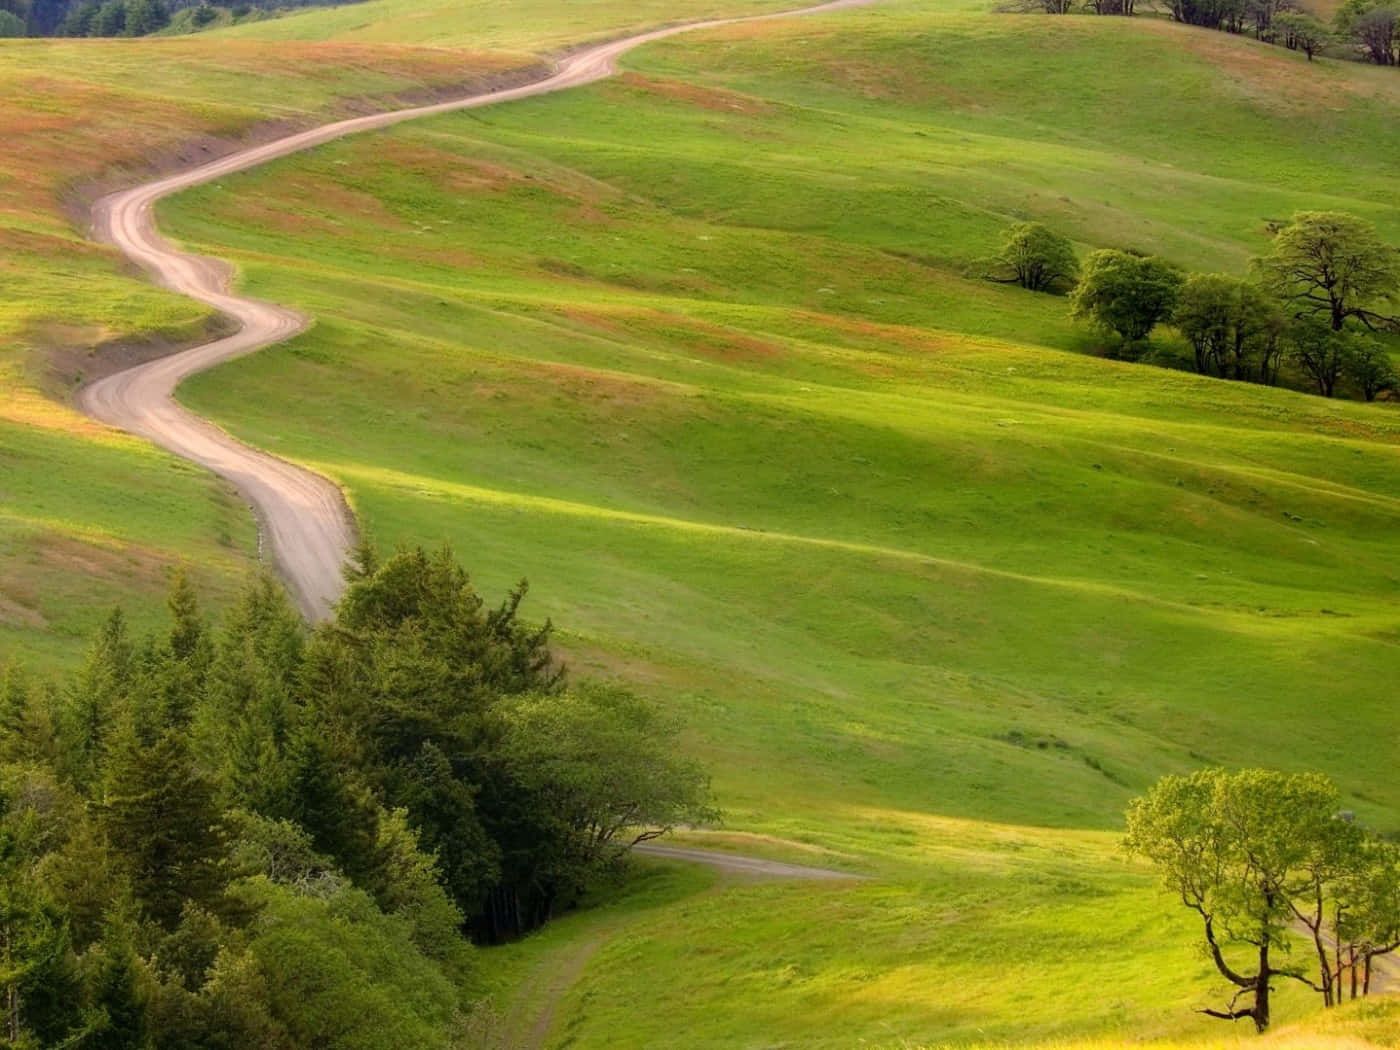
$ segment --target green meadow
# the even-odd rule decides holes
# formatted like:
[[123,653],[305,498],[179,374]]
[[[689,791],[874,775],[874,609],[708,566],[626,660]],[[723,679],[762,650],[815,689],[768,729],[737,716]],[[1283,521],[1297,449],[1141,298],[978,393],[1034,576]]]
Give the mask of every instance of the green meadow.
[[538,53],[564,51],[581,43],[619,36],[631,29],[713,18],[786,10],[795,6],[786,0],[637,0],[622,5],[613,0],[513,0],[509,4],[485,0],[372,0],[362,3],[300,11],[288,16],[223,28],[210,34],[215,40],[324,41],[403,45],[407,44]]
[[[720,883],[661,867],[673,889],[579,916],[500,954],[502,1025],[544,1045],[897,1045],[1221,1034],[1189,1013],[1214,987],[1188,923],[1116,849],[1123,803],[1162,773],[1213,763],[1326,769],[1367,821],[1397,827],[1396,734],[1386,683],[1396,667],[1400,421],[1392,406],[1338,402],[1102,359],[1097,337],[1067,320],[1065,302],[978,280],[979,266],[1011,220],[1046,220],[1082,244],[1159,251],[1185,267],[1240,272],[1265,245],[1267,224],[1305,207],[1347,208],[1400,238],[1393,187],[1398,82],[1381,70],[1304,61],[1284,51],[1153,22],[996,17],[904,3],[799,22],[750,24],[664,42],[628,58],[626,76],[576,93],[435,120],[323,149],[169,201],[162,222],[186,243],[236,259],[246,290],[308,309],[319,321],[305,337],[190,382],[184,400],[242,437],[336,477],[378,544],[451,541],[489,594],[527,576],[532,616],[553,618],[578,673],[624,679],[683,715],[728,816],[719,845],[844,867],[875,877],[851,886]],[[1301,1018],[1314,1004],[1293,993],[1284,1014]]]
[[[850,884],[750,882],[649,860],[621,891],[487,958],[497,986],[482,1025],[507,1047],[1041,1045],[1236,1045],[1221,1024],[1191,1014],[1221,991],[1187,918],[1117,846],[1124,803],[1162,774],[1214,763],[1328,771],[1368,823],[1400,830],[1399,741],[1390,690],[1399,654],[1400,417],[1394,404],[1340,402],[1104,359],[1100,337],[1068,320],[1066,302],[979,279],[1006,224],[1037,218],[1080,244],[1156,251],[1187,268],[1240,273],[1266,245],[1268,224],[1306,207],[1352,210],[1399,243],[1400,77],[1156,21],[995,15],[965,3],[895,0],[814,20],[750,23],[664,41],[627,57],[624,76],[576,92],[415,123],[219,181],[163,204],[162,228],[192,248],[234,260],[246,292],[294,305],[318,320],[302,337],[193,380],[181,398],[240,437],[335,477],[378,545],[451,542],[487,596],[529,578],[528,615],[552,619],[576,675],[621,679],[685,718],[691,748],[711,767],[726,826],[685,840],[869,875]],[[5,584],[0,641],[61,661],[134,570],[112,571],[100,594],[85,567],[31,559],[39,529],[100,537],[129,565],[140,536],[153,566],[193,558],[213,602],[254,556],[254,529],[234,498],[190,469],[53,409],[30,354],[0,432],[0,510],[16,531],[5,565],[33,564],[31,590],[59,612],[36,621]],[[378,0],[217,31],[231,47],[432,45],[536,53],[640,24],[715,14],[710,4],[408,4]],[[114,329],[177,332],[203,315],[139,284],[99,252],[103,297],[80,302]],[[1278,1045],[1388,1045],[1395,1014],[1363,1010],[1319,1028],[1312,995],[1284,992]],[[17,270],[39,286],[47,245]],[[1182,349],[1160,332],[1154,352],[1168,361]]]
[[536,63],[529,56],[450,53],[434,49],[330,44],[224,43],[215,51],[199,41],[183,40],[0,40],[0,86],[7,100],[0,124],[8,148],[0,153],[0,663],[16,652],[46,666],[69,662],[80,653],[106,610],[125,602],[142,627],[154,620],[172,565],[184,563],[212,603],[222,603],[256,563],[255,525],[239,497],[198,469],[83,420],[64,403],[71,387],[143,346],[175,346],[211,330],[207,309],[156,288],[120,261],[115,251],[88,241],[83,205],[105,188],[133,184],[165,166],[197,163],[273,126],[303,126],[362,108],[523,73]]

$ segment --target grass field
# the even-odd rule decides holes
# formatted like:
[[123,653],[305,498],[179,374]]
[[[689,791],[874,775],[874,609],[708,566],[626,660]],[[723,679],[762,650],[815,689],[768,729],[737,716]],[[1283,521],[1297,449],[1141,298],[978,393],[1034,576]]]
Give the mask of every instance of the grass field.
[[[7,147],[0,155],[0,635],[0,661],[13,652],[60,663],[74,658],[104,611],[121,599],[154,606],[173,562],[185,561],[206,596],[217,603],[254,563],[255,531],[238,498],[197,471],[87,425],[61,404],[72,385],[141,349],[178,344],[208,330],[211,320],[204,308],[158,290],[120,264],[114,252],[87,241],[83,205],[103,188],[128,185],[161,168],[197,163],[244,140],[338,116],[538,73],[545,65],[537,55],[597,13],[541,4],[527,19],[511,19],[515,35],[479,36],[452,50],[400,42],[359,43],[324,40],[0,40],[0,88],[7,101],[0,125]],[[617,9],[601,22],[615,29],[657,22],[660,6]]]
[[0,127],[8,146],[0,157],[0,463],[0,661],[14,651],[48,662],[69,660],[82,648],[104,611],[119,602],[156,609],[172,563],[185,562],[207,597],[218,603],[255,563],[256,531],[240,499],[200,471],[87,423],[54,398],[132,345],[181,342],[209,328],[206,309],[155,288],[120,264],[114,251],[91,244],[73,216],[97,186],[127,184],[162,165],[197,162],[260,128],[304,124],[349,108],[514,73],[531,62],[521,55],[466,55],[419,49],[328,44],[224,44],[215,52],[195,41],[0,40],[0,87],[7,100]]
[[304,338],[190,383],[185,399],[250,440],[318,467],[345,484],[368,530],[383,544],[451,539],[489,593],[528,575],[534,616],[554,616],[581,671],[622,676],[685,714],[743,848],[812,856],[878,876],[853,888],[686,884],[672,903],[619,920],[587,914],[511,952],[508,974],[581,967],[546,1026],[557,1045],[735,1045],[883,1045],[1137,1035],[1194,1039],[1216,1030],[1187,1012],[1211,987],[1186,925],[1115,850],[1123,802],[1158,774],[1213,762],[1327,769],[1369,821],[1397,826],[1396,727],[1383,684],[1395,668],[1399,422],[1392,406],[1342,403],[1103,361],[1057,301],[969,277],[1008,220],[1044,218],[1084,244],[1154,249],[1189,267],[1242,271],[1271,220],[1308,206],[1346,207],[1400,237],[1393,186],[1398,80],[1361,67],[1315,64],[1243,41],[1151,23],[991,18],[911,3],[808,22],[736,27],[648,48],[621,79],[575,94],[439,120],[332,147],[170,202],[166,227],[237,259],[250,292],[301,305],[320,319]]
[[[1186,921],[1117,850],[1123,803],[1159,774],[1214,762],[1328,770],[1367,821],[1400,828],[1396,720],[1387,694],[1397,661],[1395,512],[1400,506],[1400,417],[1393,406],[1341,403],[1102,360],[1063,302],[976,280],[977,266],[1010,220],[1038,217],[1089,246],[1158,250],[1186,267],[1242,271],[1271,220],[1319,205],[1361,212],[1397,241],[1400,77],[1150,21],[997,17],[920,0],[795,23],[757,23],[669,41],[633,56],[624,77],[572,94],[444,118],[329,147],[183,195],[164,206],[162,226],[192,245],[236,260],[246,290],[303,308],[319,320],[304,337],[191,382],[182,397],[239,435],[342,481],[367,531],[383,545],[450,540],[490,595],[527,575],[531,616],[553,616],[579,673],[620,677],[684,715],[695,751],[711,764],[729,828],[695,840],[873,875],[853,885],[742,883],[672,865],[649,864],[620,898],[492,955],[508,1046],[934,1046],[1141,1038],[1202,1047],[1222,1029],[1188,1012],[1218,992]],[[39,398],[34,377],[13,403],[50,422],[14,424],[25,445],[56,433],[48,460],[32,459],[16,505],[0,477],[4,506],[40,522],[100,523],[121,551],[145,535],[156,560],[194,551],[223,579],[247,561],[252,527],[198,473],[91,431]],[[662,7],[451,6],[438,11],[376,1],[220,31],[238,56],[325,36],[372,54],[379,41],[545,49],[661,15]],[[200,315],[136,284],[94,250],[92,316],[151,330],[199,325]],[[1276,1045],[1385,1045],[1389,1017],[1319,1029],[1308,997],[1286,993],[1281,1018],[1311,1026]],[[112,450],[61,503],[47,477],[90,446]],[[29,620],[11,636],[48,653],[69,652],[52,628]],[[167,503],[105,501],[164,477]],[[341,82],[313,104],[357,92]],[[21,268],[39,275],[51,245]]]
[[336,41],[483,48],[506,51],[552,52],[567,49],[582,43],[619,36],[635,27],[790,9],[800,5],[787,0],[645,0],[621,5],[614,0],[516,0],[506,3],[493,0],[371,0],[361,3],[305,10],[289,16],[220,29],[212,35],[224,39],[283,41]]

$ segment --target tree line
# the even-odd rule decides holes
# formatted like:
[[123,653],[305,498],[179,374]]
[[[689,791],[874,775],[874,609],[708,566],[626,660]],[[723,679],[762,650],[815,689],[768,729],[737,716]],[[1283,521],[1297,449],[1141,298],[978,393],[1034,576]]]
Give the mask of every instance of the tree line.
[[0,0],[0,37],[140,37],[163,31],[188,32],[209,26],[222,16],[234,21],[283,9],[347,2],[352,0],[240,0],[230,6],[216,6],[201,0]]
[[1295,981],[1315,991],[1328,1008],[1370,994],[1377,959],[1400,949],[1400,845],[1360,826],[1342,807],[1338,788],[1321,773],[1288,774],[1267,770],[1226,771],[1212,768],[1184,776],[1166,776],[1127,809],[1127,850],[1152,862],[1166,891],[1200,920],[1204,946],[1216,969],[1233,990],[1226,1006],[1200,1011],[1223,1020],[1250,1020],[1260,1032],[1271,1024],[1271,995],[1280,981]]
[[1397,372],[1379,334],[1400,330],[1400,321],[1387,309],[1400,299],[1400,253],[1382,241],[1371,224],[1344,212],[1301,212],[1275,232],[1270,252],[1255,259],[1249,279],[1224,274],[1186,273],[1160,257],[1113,249],[1095,250],[1081,265],[1070,241],[1038,223],[1016,223],[1007,231],[990,276],[1035,291],[1068,292],[1072,313],[1117,340],[1116,353],[1131,359],[1140,356],[1141,343],[1160,324],[1172,324],[1192,349],[1191,366],[1202,375],[1276,385],[1285,369],[1324,396],[1333,397],[1346,385],[1369,402],[1397,385]]
[[177,577],[169,599],[169,630],[136,640],[118,611],[105,621],[80,669],[67,682],[41,684],[11,665],[0,686],[0,1044],[26,1048],[201,1050],[453,1046],[483,985],[477,944],[513,938],[547,921],[620,864],[631,845],[676,824],[713,820],[704,772],[675,753],[676,726],[626,691],[594,684],[569,685],[550,647],[551,626],[528,627],[517,617],[525,586],[487,607],[450,553],[415,550],[378,563],[366,552],[334,620],[309,632],[270,579],[251,583],[217,627],[201,616],[188,581]]
[[[1346,0],[1335,13],[1329,25],[1305,11],[1296,0],[1165,0],[1163,5],[1173,22],[1237,34],[1251,33],[1257,40],[1304,52],[1310,61],[1323,50],[1333,49],[1350,57],[1386,66],[1400,65],[1400,0]],[[1132,16],[1137,13],[1135,0],[1082,0],[1079,10],[1109,16]],[[1075,0],[1036,0],[1033,6],[1051,14],[1064,15],[1076,10]]]

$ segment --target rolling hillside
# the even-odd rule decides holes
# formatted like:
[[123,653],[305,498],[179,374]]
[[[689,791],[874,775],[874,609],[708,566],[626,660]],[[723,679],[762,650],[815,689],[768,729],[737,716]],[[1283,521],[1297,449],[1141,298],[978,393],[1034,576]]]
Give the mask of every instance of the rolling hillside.
[[[384,547],[449,539],[489,595],[528,576],[530,615],[555,619],[575,668],[627,681],[685,718],[695,751],[711,765],[728,826],[687,837],[724,848],[843,867],[873,877],[850,886],[747,882],[650,861],[621,898],[494,953],[500,1029],[509,1045],[894,1046],[1155,1038],[1205,1047],[1220,1027],[1188,1012],[1216,991],[1189,924],[1117,848],[1123,804],[1160,774],[1215,763],[1326,770],[1368,823],[1400,828],[1397,725],[1387,688],[1398,661],[1400,419],[1393,404],[1358,405],[1105,360],[1095,335],[1069,321],[1064,301],[982,281],[980,265],[1009,221],[1042,219],[1080,244],[1154,250],[1188,268],[1243,272],[1271,223],[1305,207],[1345,208],[1399,241],[1400,77],[1148,20],[1017,18],[929,0],[897,0],[813,21],[749,23],[656,44],[628,59],[625,76],[575,93],[433,120],[337,144],[184,194],[163,206],[162,226],[189,246],[234,260],[244,289],[316,316],[305,336],[189,382],[182,400],[239,436],[342,482],[367,532]],[[82,571],[32,559],[51,533],[133,557],[197,559],[213,592],[252,558],[252,523],[200,475],[82,423],[50,403],[33,353],[11,361],[15,411],[0,452],[25,467],[0,481],[13,538],[6,557],[59,588],[54,607],[92,611],[137,573],[125,568],[94,596]],[[511,49],[475,68],[518,69],[526,52],[664,16],[658,7],[500,10],[455,3],[450,16],[380,0],[214,33],[237,50],[245,37]],[[197,312],[136,284],[98,251],[73,286],[9,328],[184,332],[205,322]],[[50,289],[42,270],[75,239],[38,195],[9,222],[46,227],[19,279]],[[13,612],[3,639],[62,657],[73,645],[7,588]],[[404,50],[391,87],[372,77],[366,95],[448,75],[446,51]],[[88,485],[52,485],[53,464],[108,449]],[[1385,1045],[1385,1017],[1326,1034]],[[1286,992],[1281,1015],[1314,1026],[1312,999]],[[310,109],[359,92],[357,75],[309,99]],[[167,503],[117,499],[161,479]]]

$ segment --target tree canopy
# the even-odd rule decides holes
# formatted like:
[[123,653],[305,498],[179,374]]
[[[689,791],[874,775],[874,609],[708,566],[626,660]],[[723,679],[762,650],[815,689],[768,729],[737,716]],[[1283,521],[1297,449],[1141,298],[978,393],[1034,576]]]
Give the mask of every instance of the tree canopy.
[[1289,49],[1303,51],[1310,62],[1331,41],[1331,33],[1326,25],[1312,16],[1301,12],[1284,11],[1276,14],[1272,20],[1272,25],[1282,43]]
[[[1342,817],[1338,789],[1322,774],[1288,774],[1265,770],[1227,771],[1209,768],[1186,776],[1165,776],[1144,796],[1133,801],[1128,810],[1126,848],[1152,862],[1167,890],[1200,919],[1206,948],[1218,972],[1235,991],[1226,1006],[1201,1011],[1224,1020],[1250,1019],[1260,1032],[1271,1024],[1271,994],[1278,979],[1296,980],[1316,990],[1328,1006],[1340,1001],[1347,978],[1354,995],[1369,989],[1372,960],[1400,946],[1400,916],[1395,891],[1385,884],[1397,861],[1397,848]],[[1292,958],[1295,923],[1309,932],[1316,961],[1310,966]]]
[[1112,249],[1101,249],[1091,254],[1085,264],[1082,277],[1071,297],[1072,316],[1088,319],[1102,329],[1114,333],[1126,344],[1144,339],[1157,324],[1171,315],[1182,280],[1180,272],[1160,258],[1133,254]]
[[1039,223],[1015,223],[1006,231],[995,261],[1004,275],[995,279],[1013,282],[1030,291],[1053,291],[1071,289],[1078,278],[1079,264],[1072,242]]
[[1179,291],[1172,318],[1173,323],[1192,345],[1197,372],[1218,377],[1272,383],[1277,376],[1282,318],[1276,304],[1258,287],[1241,279],[1219,274],[1192,274],[1184,281]]
[[1300,212],[1275,236],[1270,253],[1255,261],[1262,283],[1300,318],[1321,320],[1334,331],[1341,331],[1350,318],[1371,327],[1391,320],[1379,309],[1400,291],[1400,254],[1380,239],[1370,222],[1342,212]]
[[1393,66],[1400,63],[1400,4],[1393,0],[1347,0],[1336,12],[1335,21],[1339,34],[1349,41],[1368,60],[1378,65]]
[[481,975],[468,937],[494,941],[521,935],[574,903],[588,886],[615,868],[633,843],[676,825],[714,819],[706,776],[678,752],[676,724],[642,699],[617,688],[568,683],[550,648],[550,626],[522,622],[523,583],[497,605],[486,605],[450,552],[405,551],[378,564],[367,558],[332,622],[308,632],[270,579],[252,582],[217,629],[200,614],[190,581],[177,575],[169,599],[170,630],[136,643],[118,613],[103,624],[82,667],[63,689],[37,689],[21,667],[0,675],[0,975],[9,1045],[174,1049],[256,1046],[277,1049],[451,1046]]

